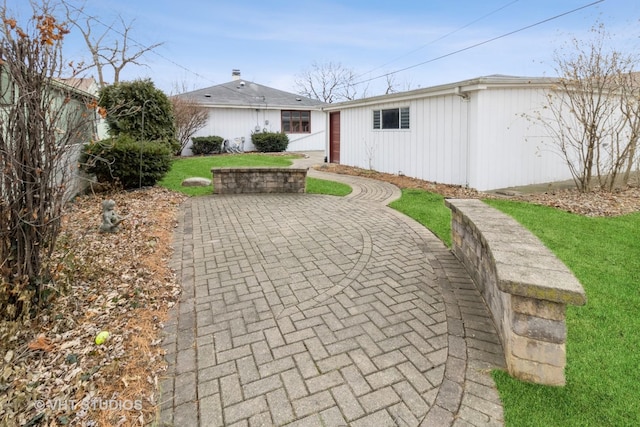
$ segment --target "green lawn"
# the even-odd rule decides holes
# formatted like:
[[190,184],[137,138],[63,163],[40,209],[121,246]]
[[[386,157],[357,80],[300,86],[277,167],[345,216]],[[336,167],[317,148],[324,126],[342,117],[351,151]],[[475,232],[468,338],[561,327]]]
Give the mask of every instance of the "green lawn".
[[[507,426],[640,426],[640,213],[612,218],[590,218],[564,212],[556,209],[521,202],[489,200],[489,204],[512,216],[539,237],[575,274],[586,290],[588,301],[586,307],[568,307],[567,316],[568,337],[567,350],[566,386],[558,388],[530,384],[515,380],[502,371],[493,372],[504,407]],[[443,203],[443,197],[421,190],[403,190],[402,198],[390,205],[422,223],[450,246],[450,213]]]
[[451,245],[451,214],[449,209],[444,206],[444,196],[418,189],[403,189],[401,198],[389,204],[389,206],[397,210],[414,219],[429,229],[445,243],[449,248]]
[[[211,167],[233,167],[256,166],[287,167],[291,165],[295,155],[271,155],[248,153],[243,154],[219,155],[200,157],[188,157],[175,160],[169,172],[157,185],[192,196],[198,196],[212,194],[212,187],[182,187],[181,184],[184,179],[191,177],[201,177],[211,179]],[[321,194],[341,196],[349,194],[352,190],[348,185],[326,180],[307,178],[307,192]]]
[[590,218],[564,212],[552,208],[507,201],[489,201],[489,204],[509,214],[539,237],[575,274],[586,290],[588,301],[586,307],[568,307],[567,316],[568,337],[567,352],[566,387],[554,388],[521,383],[500,372],[495,372],[494,376],[504,405],[507,424],[514,426],[640,426],[640,213],[612,218]]
[[306,181],[306,189],[307,193],[315,194],[319,194],[339,196],[345,196],[351,193],[352,189],[349,185],[332,181],[308,177]]
[[209,187],[182,187],[181,184],[184,179],[191,177],[200,177],[212,179],[211,168],[216,167],[270,166],[275,167],[286,167],[291,166],[294,155],[270,155],[251,153],[244,153],[240,154],[231,154],[196,157],[188,157],[177,159],[173,162],[170,172],[157,184],[175,191],[181,192],[190,196],[195,196],[211,194],[213,190]]

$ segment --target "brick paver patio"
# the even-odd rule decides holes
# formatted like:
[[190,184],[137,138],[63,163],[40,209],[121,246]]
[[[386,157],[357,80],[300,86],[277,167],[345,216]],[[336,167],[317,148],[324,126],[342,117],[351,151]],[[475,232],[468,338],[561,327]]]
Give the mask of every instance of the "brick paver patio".
[[[176,232],[174,264],[183,285],[182,298],[165,327],[168,373],[162,384],[160,425],[173,426],[379,426],[502,425],[502,408],[489,369],[504,366],[502,350],[487,309],[463,267],[437,238],[412,220],[384,205],[401,194],[390,184],[354,177],[338,175],[326,178],[348,182],[355,190],[348,198],[305,194],[218,195],[190,199],[183,205],[180,225]],[[309,171],[311,176],[326,177],[316,171]]]

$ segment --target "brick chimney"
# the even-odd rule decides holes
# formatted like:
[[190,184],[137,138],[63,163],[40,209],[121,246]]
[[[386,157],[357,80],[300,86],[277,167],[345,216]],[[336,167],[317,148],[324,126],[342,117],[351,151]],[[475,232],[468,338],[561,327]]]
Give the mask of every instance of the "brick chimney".
[[241,73],[239,69],[232,69],[232,80],[235,81],[240,80],[241,76]]

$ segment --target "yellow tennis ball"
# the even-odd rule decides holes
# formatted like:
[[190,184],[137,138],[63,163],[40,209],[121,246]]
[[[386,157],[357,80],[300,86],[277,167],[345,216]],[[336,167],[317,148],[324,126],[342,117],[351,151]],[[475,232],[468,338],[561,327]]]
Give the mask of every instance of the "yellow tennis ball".
[[95,341],[96,345],[100,345],[106,342],[108,339],[110,335],[108,331],[102,331],[96,336]]

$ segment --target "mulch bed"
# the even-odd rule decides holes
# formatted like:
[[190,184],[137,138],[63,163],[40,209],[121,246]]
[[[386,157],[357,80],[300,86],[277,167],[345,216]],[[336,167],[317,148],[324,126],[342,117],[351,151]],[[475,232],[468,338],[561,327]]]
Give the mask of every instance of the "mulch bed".
[[[158,401],[158,382],[166,368],[163,351],[160,345],[162,322],[166,319],[169,308],[176,304],[181,288],[169,266],[172,234],[176,225],[177,209],[186,196],[158,188],[137,191],[79,197],[68,207],[53,261],[57,271],[54,295],[47,306],[27,325],[0,323],[0,355],[2,362],[0,373],[0,425],[77,426],[128,426],[148,424],[155,418]],[[118,233],[98,233],[101,222],[101,204],[104,199],[115,199],[117,213],[126,217]],[[110,338],[103,345],[96,345],[95,338],[102,329],[110,332]]]
[[[0,324],[0,425],[24,425],[131,426],[148,424],[155,418],[159,398],[158,383],[167,367],[160,343],[162,327],[169,310],[179,299],[180,286],[169,266],[173,231],[176,226],[178,207],[186,197],[157,187],[136,191],[78,197],[67,210],[54,261],[57,266],[55,297],[28,325]],[[635,186],[612,192],[596,191],[585,194],[570,189],[512,196],[507,198],[545,205],[587,216],[614,216],[640,211],[640,189]],[[389,182],[401,188],[419,188],[451,198],[502,198],[507,197],[456,186],[427,182],[412,178],[326,163],[318,170],[362,176]],[[101,201],[108,198],[116,200],[116,212],[127,217],[117,234],[99,234]],[[106,344],[95,345],[96,334],[103,330],[111,332]]]
[[640,188],[636,186],[631,186],[611,192],[597,190],[587,193],[582,193],[574,189],[553,190],[531,194],[519,194],[511,196],[481,192],[463,187],[429,182],[404,176],[384,173],[363,169],[334,164],[325,164],[316,168],[321,171],[359,176],[390,182],[400,188],[416,188],[440,194],[448,198],[505,198],[549,206],[573,213],[588,216],[617,216],[640,211]]

